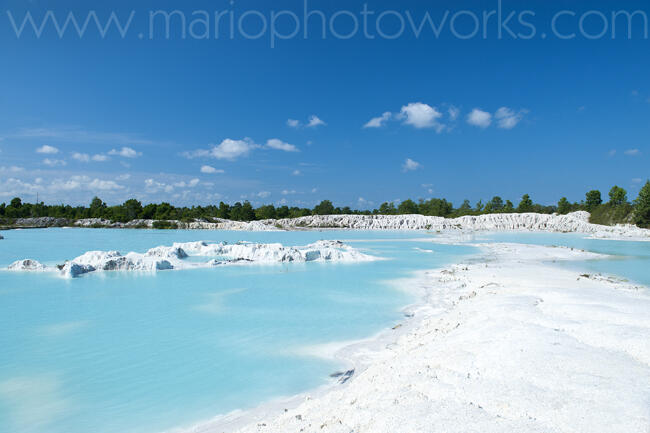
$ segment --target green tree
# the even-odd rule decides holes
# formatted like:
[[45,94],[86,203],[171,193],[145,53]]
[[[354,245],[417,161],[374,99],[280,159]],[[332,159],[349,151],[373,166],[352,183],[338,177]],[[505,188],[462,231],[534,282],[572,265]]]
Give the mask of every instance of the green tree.
[[650,181],[647,181],[643,188],[640,190],[639,195],[635,202],[635,222],[638,226],[643,227],[650,228]]
[[143,207],[142,216],[143,219],[155,219],[155,217],[158,205],[154,204],[148,204]]
[[502,198],[498,196],[494,196],[486,205],[485,208],[485,212],[488,213],[495,213],[502,212],[504,207],[504,204]]
[[392,215],[397,214],[397,210],[394,203],[392,202],[385,202],[380,205],[379,209],[379,213],[383,215]]
[[558,203],[557,210],[559,214],[564,215],[570,213],[571,209],[571,205],[569,201],[568,201],[566,197],[562,197],[559,201]]
[[217,213],[217,217],[220,218],[225,219],[229,219],[230,217],[230,206],[222,201],[221,200]]
[[438,216],[445,217],[451,214],[453,210],[453,205],[445,199],[438,199],[434,198],[426,201],[421,200],[418,205],[418,209],[417,213],[429,216]]
[[91,202],[89,210],[90,216],[92,218],[102,218],[107,207],[105,203],[98,197],[94,197]]
[[16,197],[12,199],[9,206],[10,206],[15,209],[20,209],[22,206],[22,202],[20,198],[18,197]]
[[521,200],[518,206],[517,211],[521,213],[531,212],[533,209],[533,202],[528,194],[524,194],[526,195],[523,195]]
[[128,221],[139,218],[140,215],[143,209],[141,202],[135,199],[129,199],[123,204],[124,212],[126,217]]
[[399,214],[417,214],[418,212],[418,206],[413,200],[409,199],[406,200],[401,202],[399,205],[397,210]]
[[590,212],[594,210],[598,206],[602,204],[602,199],[600,190],[592,190],[586,193],[586,200],[585,202],[586,210]]
[[243,219],[242,206],[241,202],[236,202],[235,204],[230,207],[230,209],[229,216],[231,220],[238,221],[242,221]]
[[278,207],[276,210],[277,218],[281,219],[290,217],[289,216],[289,211],[290,213],[289,207],[285,205],[285,206]]
[[255,220],[255,213],[253,208],[250,202],[249,201],[245,201],[241,209],[241,216],[243,221],[251,221]]
[[173,219],[173,214],[174,208],[170,203],[164,202],[156,206],[154,215],[154,219],[159,220],[166,220]]
[[320,204],[316,205],[313,211],[314,215],[332,215],[335,213],[335,209],[331,201],[327,200],[323,200]]
[[255,212],[256,219],[261,220],[270,219],[274,219],[278,216],[277,215],[276,209],[274,205],[265,205],[267,206],[262,206],[256,209]]
[[613,206],[620,206],[627,203],[627,191],[621,187],[615,186],[610,190],[609,195],[610,199],[609,204]]
[[454,215],[455,216],[459,216],[468,215],[472,213],[472,207],[469,200],[465,199],[458,209],[455,210]]
[[504,213],[513,213],[515,210],[513,203],[510,200],[506,200],[506,203],[503,210]]

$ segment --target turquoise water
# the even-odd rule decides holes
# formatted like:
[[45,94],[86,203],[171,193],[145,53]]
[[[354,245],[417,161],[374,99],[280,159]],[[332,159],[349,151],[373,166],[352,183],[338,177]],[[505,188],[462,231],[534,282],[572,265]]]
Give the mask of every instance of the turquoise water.
[[[328,383],[330,374],[342,367],[333,361],[308,355],[305,347],[367,337],[403,319],[400,309],[416,300],[386,282],[409,275],[412,271],[439,267],[462,260],[477,250],[469,246],[440,245],[422,239],[431,235],[411,232],[370,232],[348,231],[246,233],[240,232],[71,229],[4,231],[5,240],[0,241],[0,269],[19,259],[30,258],[53,265],[91,250],[145,251],[151,247],[195,240],[277,242],[287,245],[305,245],[320,239],[340,239],[366,252],[389,260],[357,264],[316,263],[231,267],[161,272],[157,274],[121,273],[92,274],[68,281],[49,274],[0,272],[0,433],[152,433],[189,425],[238,408],[250,408],[274,397],[290,395]],[[613,255],[611,259],[569,263],[564,266],[621,276],[650,286],[650,243],[591,240],[575,234],[540,234],[504,233],[477,236],[469,242],[508,242],[568,246]]]
[[[385,281],[406,276],[414,270],[443,266],[475,252],[472,247],[441,245],[409,239],[426,235],[394,232],[311,232],[267,233],[77,229],[3,231],[5,239],[0,241],[0,268],[18,259],[30,258],[53,265],[91,250],[145,251],[155,246],[195,240],[277,242],[287,245],[305,245],[320,239],[343,239],[355,247],[389,260],[357,264],[318,263],[230,267],[161,272],[157,274],[119,273],[92,274],[68,281],[49,274],[0,272],[0,433],[146,433],[186,426],[238,408],[249,408],[274,397],[294,394],[329,382],[329,375],[341,367],[333,361],[305,355],[306,346],[367,337],[403,319],[400,309],[415,300],[409,294],[397,290]],[[435,254],[421,252],[415,248],[434,250]]]
[[472,241],[477,242],[508,242],[552,246],[565,246],[612,256],[607,259],[592,260],[564,263],[561,265],[583,270],[606,274],[616,275],[650,287],[650,242],[615,241],[609,240],[591,239],[579,234],[533,233],[511,233],[494,233],[476,236]]

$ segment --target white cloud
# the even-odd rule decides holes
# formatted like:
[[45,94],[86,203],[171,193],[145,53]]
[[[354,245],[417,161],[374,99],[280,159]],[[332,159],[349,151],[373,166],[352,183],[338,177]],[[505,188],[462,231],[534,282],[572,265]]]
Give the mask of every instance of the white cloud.
[[366,198],[360,197],[358,199],[358,205],[361,206],[371,206],[375,204],[373,203],[375,202],[371,201],[364,199]]
[[66,180],[60,179],[55,179],[50,185],[49,189],[55,191],[67,191],[84,189],[89,190],[101,190],[105,191],[116,190],[122,190],[124,187],[111,180],[92,179],[86,176],[75,175]]
[[[385,112],[381,116],[373,118],[362,127],[367,128],[380,128],[393,118],[403,120],[404,124],[412,126],[419,129],[430,128],[435,129],[437,133],[441,133],[445,131],[451,131],[454,127],[454,123],[460,118],[461,110],[457,107],[453,105],[448,105],[444,115],[437,107],[420,102],[412,102],[402,107],[399,113],[394,115],[390,112]],[[518,113],[507,107],[502,107],[497,110],[494,116],[498,121],[498,126],[503,129],[512,129],[522,120],[527,111],[522,109]],[[491,113],[475,108],[467,117],[467,122],[472,125],[485,128],[491,125],[493,117]],[[447,122],[443,121],[445,118]]]
[[421,166],[421,164],[409,158],[407,158],[402,166],[402,168],[404,172],[418,170]]
[[502,129],[511,129],[515,127],[523,118],[523,117],[526,112],[525,110],[520,110],[519,112],[515,112],[511,109],[507,107],[500,107],[495,114],[495,118],[497,119],[498,123],[498,127]]
[[643,180],[640,178],[633,178],[632,181],[632,183],[637,184],[642,183]]
[[24,171],[24,168],[22,167],[16,166],[12,166],[6,167],[2,166],[1,168],[0,166],[0,172],[18,173]]
[[316,188],[312,188],[311,193],[314,194],[318,192],[318,189]]
[[641,154],[640,150],[635,148],[636,149],[630,149],[625,151],[624,154],[628,156],[637,156]]
[[106,180],[94,179],[88,184],[88,188],[92,190],[100,190],[104,191],[113,190],[119,190],[124,189],[124,187],[111,180]]
[[105,155],[99,154],[92,155],[92,156],[88,154],[76,152],[72,153],[72,158],[80,162],[82,162],[86,163],[91,161],[98,162],[104,162],[109,160],[109,157]]
[[288,152],[297,152],[299,151],[297,147],[291,144],[281,141],[283,140],[275,139],[269,139],[267,142],[267,147],[273,149],[280,150]]
[[423,103],[417,102],[419,103],[411,103],[401,108],[400,117],[404,119],[404,123],[419,129],[426,128],[435,128],[438,133],[442,132],[445,126],[438,122],[438,119],[442,117],[442,114],[435,108]]
[[82,187],[82,180],[85,180],[80,176],[74,176],[67,180],[58,179],[54,180],[51,184],[51,189],[55,191],[69,191],[79,189]]
[[317,116],[315,115],[311,115],[307,124],[307,127],[314,128],[312,127],[323,126],[327,124]]
[[129,147],[123,147],[119,150],[115,149],[112,149],[109,153],[109,155],[119,156],[127,158],[136,158],[142,155],[142,153],[138,152],[133,149]]
[[294,176],[299,176],[303,173],[299,170],[297,169],[292,172],[293,177]]
[[36,149],[37,154],[38,153],[45,154],[57,154],[60,150],[55,147],[47,145],[44,145]]
[[183,181],[178,182],[173,184],[174,187],[183,188],[193,188],[197,186],[200,182],[200,180],[196,178],[194,178],[187,182]]
[[209,157],[217,159],[235,160],[236,158],[247,156],[252,150],[260,147],[249,138],[245,138],[242,140],[225,139],[218,145],[207,150],[203,149],[182,153],[186,158]]
[[482,128],[486,128],[491,125],[492,119],[492,115],[489,113],[481,110],[477,108],[474,108],[467,118],[467,122],[471,125],[476,126]]
[[459,109],[453,105],[449,107],[448,112],[449,117],[450,121],[453,121],[457,120],[460,114],[460,109]]
[[309,128],[314,128],[320,126],[324,126],[327,124],[321,119],[317,115],[312,115],[307,119],[307,123],[303,125],[299,120],[295,119],[288,119],[286,123],[289,127],[296,129],[302,128],[303,126]]
[[616,155],[617,151],[616,149],[613,149],[608,152],[608,154],[611,158],[612,157]]
[[0,179],[0,196],[6,197],[10,197],[19,196],[23,194],[32,194],[41,189],[38,185],[26,182],[19,179],[13,178],[9,178],[5,180]]
[[75,151],[72,155],[72,158],[78,161],[83,162],[89,162],[90,160],[90,155],[76,152]]
[[364,128],[379,128],[383,126],[387,121],[391,119],[393,113],[389,112],[384,112],[381,116],[373,118],[364,125]]
[[43,178],[36,178],[32,183],[14,178],[10,178],[3,182],[0,180],[0,196],[19,196],[25,194],[46,193],[50,199],[62,199],[69,198],[70,191],[87,191],[94,192],[98,191],[109,192],[126,190],[126,188],[112,180],[104,180],[81,175],[77,175],[66,178],[57,178],[46,182]]
[[239,157],[248,155],[252,149],[258,147],[250,139],[238,140],[227,139],[211,150],[211,156],[218,159],[224,159],[233,160]]
[[118,176],[115,178],[119,181],[122,181],[130,179],[131,175],[129,174],[123,174]]
[[286,190],[286,189],[281,192],[282,195],[294,195],[298,193],[294,190]]
[[225,173],[225,171],[221,169],[217,169],[211,166],[207,165],[203,165],[200,170],[202,172],[200,173],[209,174],[220,174]]
[[67,164],[64,160],[60,160],[47,158],[43,160],[43,164],[44,164],[51,167],[61,166],[65,166]]
[[256,196],[260,198],[266,198],[270,196],[271,194],[270,192],[266,191],[262,191],[256,194]]
[[172,185],[168,185],[164,183],[156,181],[152,179],[147,179],[144,181],[145,185],[145,190],[150,193],[157,193],[161,191],[168,193],[173,192],[174,188]]

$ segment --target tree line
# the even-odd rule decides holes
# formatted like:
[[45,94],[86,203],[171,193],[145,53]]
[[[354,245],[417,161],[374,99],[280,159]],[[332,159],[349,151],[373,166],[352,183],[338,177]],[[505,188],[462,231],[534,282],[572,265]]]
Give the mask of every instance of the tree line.
[[216,218],[244,221],[291,218],[313,215],[337,215],[341,214],[382,215],[417,214],[452,218],[468,215],[477,215],[499,213],[521,213],[532,212],[546,214],[567,214],[575,211],[584,210],[591,213],[591,222],[600,224],[633,223],[643,227],[650,227],[650,180],[641,190],[636,200],[629,202],[626,189],[615,186],[608,192],[609,200],[605,202],[600,191],[594,190],[587,192],[583,201],[570,203],[565,196],[555,205],[547,206],[534,203],[529,195],[525,194],[517,204],[497,196],[484,203],[480,201],[472,206],[467,199],[457,208],[450,202],[445,199],[434,199],[414,201],[410,199],[397,203],[387,201],[374,210],[354,210],[349,207],[335,207],[331,201],[324,200],[312,209],[297,207],[266,205],[255,208],[248,201],[229,204],[222,202],[218,205],[183,207],[177,207],[165,202],[157,204],[152,203],[144,205],[136,199],[130,199],[119,205],[109,206],[98,197],[93,198],[89,206],[52,205],[24,203],[18,196],[7,203],[0,204],[0,219],[6,224],[11,224],[14,219],[36,217],[52,217],[73,220],[92,218],[99,218],[119,222],[127,222],[138,219],[190,221],[196,219],[210,220]]

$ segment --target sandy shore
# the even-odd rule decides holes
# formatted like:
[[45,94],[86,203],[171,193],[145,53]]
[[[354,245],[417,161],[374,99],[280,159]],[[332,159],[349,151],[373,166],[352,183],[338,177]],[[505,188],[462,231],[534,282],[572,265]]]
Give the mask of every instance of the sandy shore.
[[481,245],[485,255],[443,270],[423,272],[406,284],[423,295],[424,302],[413,309],[414,317],[394,329],[383,333],[372,343],[349,346],[341,352],[354,364],[355,374],[347,382],[282,401],[277,401],[245,414],[232,414],[195,427],[188,431],[204,433],[231,432],[392,432],[523,432],[650,433],[650,292],[645,288],[611,278],[586,276],[552,262],[597,258],[595,254],[561,248],[507,244]]

